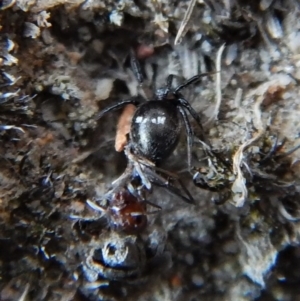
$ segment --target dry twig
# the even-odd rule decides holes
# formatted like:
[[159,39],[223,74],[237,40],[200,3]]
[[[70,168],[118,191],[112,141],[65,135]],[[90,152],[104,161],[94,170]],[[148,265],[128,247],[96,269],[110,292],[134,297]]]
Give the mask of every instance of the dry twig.
[[212,115],[205,124],[206,125],[210,123],[213,119],[217,119],[218,117],[220,107],[222,99],[221,86],[221,62],[222,54],[225,48],[225,44],[223,44],[219,49],[217,53],[216,62],[216,69],[217,67],[216,74],[216,104]]
[[175,40],[174,44],[176,45],[180,43],[182,39],[186,32],[186,27],[190,19],[194,8],[196,3],[196,0],[191,0],[189,4],[186,12],[180,26],[177,34]]

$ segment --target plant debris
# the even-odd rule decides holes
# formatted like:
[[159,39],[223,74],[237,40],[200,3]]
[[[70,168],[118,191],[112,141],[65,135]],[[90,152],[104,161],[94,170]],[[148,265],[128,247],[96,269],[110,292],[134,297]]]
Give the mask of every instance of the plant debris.
[[[196,1],[71,0],[7,1],[0,3],[0,276],[0,300],[129,300],[221,300],[254,300],[296,300],[300,294],[299,255],[300,245],[299,175],[300,115],[299,84],[300,46],[299,3],[294,0],[274,0],[244,1],[240,0]],[[128,233],[110,225],[121,221],[129,203],[108,203],[103,197],[109,195],[111,184],[122,175],[128,163],[126,156],[130,123],[135,107],[126,107],[121,116],[116,112],[97,120],[98,112],[118,101],[138,97],[152,100],[153,91],[165,86],[165,79],[172,73],[174,79],[173,88],[200,73],[208,74],[181,92],[199,116],[203,129],[199,128],[194,120],[189,119],[194,133],[191,157],[191,174],[188,170],[186,132],[181,135],[179,144],[170,158],[155,167],[155,174],[167,170],[159,179],[160,188],[154,185],[151,178],[145,179],[147,194],[135,198],[139,206],[130,206],[130,215],[125,216],[129,222],[146,216],[148,225],[136,233]],[[164,188],[171,183],[173,175],[180,178],[196,205],[180,202],[180,197]],[[131,58],[134,52],[141,65],[139,79],[134,76],[136,65]],[[130,183],[127,193],[136,191],[135,182]],[[154,167],[144,165],[144,171]]]

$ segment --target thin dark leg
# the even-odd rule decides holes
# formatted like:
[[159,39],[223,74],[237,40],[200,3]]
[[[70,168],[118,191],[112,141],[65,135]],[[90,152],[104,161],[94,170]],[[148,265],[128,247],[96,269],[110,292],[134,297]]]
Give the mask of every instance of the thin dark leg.
[[186,196],[183,195],[180,189],[169,183],[169,180],[168,180],[156,173],[150,168],[146,168],[145,173],[149,179],[150,182],[154,185],[168,189],[170,192],[179,197],[184,201],[190,204],[195,204],[195,202],[192,196],[187,189],[183,184],[178,177],[171,177],[171,180],[177,181],[186,195]]
[[[276,136],[275,142],[268,153],[260,160],[259,164],[263,164],[268,160],[277,152],[278,144],[278,136]],[[283,145],[286,141],[287,140],[283,140]]]
[[275,142],[270,150],[266,155],[259,163],[259,164],[263,164],[267,162],[270,159],[274,157],[275,159],[282,158],[291,154],[300,148],[300,145],[299,145],[284,153],[277,155],[276,155],[284,146],[287,141],[287,138],[283,138],[283,139],[279,145],[278,142],[278,136],[276,136],[276,138]]
[[[157,211],[151,212],[151,214],[154,214],[158,212],[162,209],[161,206],[154,204],[154,203],[147,200],[145,200],[146,204],[147,204],[157,209]],[[150,213],[146,213],[149,214],[150,214]]]
[[290,155],[296,151],[300,148],[300,144],[298,145],[286,152],[282,154],[276,156],[275,158],[277,159],[285,157]]
[[135,76],[140,84],[142,84],[144,80],[143,76],[139,62],[136,57],[134,52],[131,48],[130,53],[130,61],[131,67],[133,71]]
[[201,130],[200,137],[198,138],[210,148],[205,150],[210,156],[214,156],[219,160],[226,166],[231,169],[231,167],[230,163],[226,162],[220,155],[212,150],[210,142],[206,139],[205,138],[203,128],[201,122],[200,117],[197,113],[191,106],[185,98],[184,98],[179,92],[177,96],[178,106],[182,106],[183,108],[187,109],[197,123]]
[[204,136],[204,132],[203,127],[201,122],[200,117],[197,112],[193,109],[187,100],[179,93],[177,95],[177,100],[179,103],[179,105],[187,109],[191,115],[197,123],[201,130],[201,134],[200,139],[203,141],[205,141]]
[[119,109],[123,107],[128,104],[132,104],[136,106],[140,103],[140,100],[132,98],[131,99],[125,100],[123,100],[101,111],[97,114],[96,119],[100,119],[104,115],[109,112],[115,110]]
[[[169,183],[163,183],[159,181],[155,180],[152,181],[153,185],[154,185],[165,188],[173,194],[177,196],[183,200],[184,202],[195,205],[195,202],[193,198],[190,194],[189,192],[187,195],[189,197],[184,196],[178,188],[173,185]],[[185,186],[180,182],[179,182],[184,190],[185,194],[187,191],[187,190]]]
[[177,180],[179,184],[188,197],[189,201],[189,203],[194,204],[195,204],[195,200],[194,199],[186,187],[183,183],[180,178],[177,178]]
[[175,94],[179,92],[184,88],[200,80],[202,77],[207,76],[213,74],[215,74],[215,72],[207,72],[209,73],[204,73],[194,76],[193,77],[189,79],[185,82],[177,87],[174,92]]
[[193,141],[194,134],[188,119],[188,117],[184,109],[180,106],[178,106],[178,109],[181,115],[185,125],[187,137],[187,148],[188,164],[188,168],[190,172],[191,170],[191,157]]
[[121,187],[126,187],[132,177],[134,168],[134,166],[129,162],[125,170],[121,176],[119,176],[119,178],[113,181],[111,184],[110,190],[106,193],[102,199],[109,198],[115,191]]
[[171,89],[174,76],[172,74],[168,76],[167,81],[166,88],[164,94],[164,98],[166,98]]

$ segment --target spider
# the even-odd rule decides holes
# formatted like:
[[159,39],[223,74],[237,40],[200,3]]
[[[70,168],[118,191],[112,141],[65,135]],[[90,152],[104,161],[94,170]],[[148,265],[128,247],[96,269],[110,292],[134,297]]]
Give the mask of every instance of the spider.
[[[195,76],[173,89],[172,84],[174,76],[170,74],[167,78],[166,87],[157,89],[154,94],[153,99],[145,101],[138,97],[134,97],[126,100],[122,100],[102,110],[98,115],[98,119],[108,112],[119,109],[129,104],[134,104],[137,108],[132,119],[130,132],[129,134],[130,142],[133,153],[145,158],[157,164],[168,158],[173,152],[178,144],[183,122],[186,130],[187,138],[188,167],[191,171],[191,150],[193,142],[194,133],[189,121],[187,112],[191,115],[201,129],[201,140],[204,141],[202,124],[199,116],[182,94],[181,91],[188,86],[200,80],[201,77],[208,75],[212,73],[205,73]],[[133,55],[131,57],[131,64],[138,81],[142,84],[143,78],[140,69],[140,65]]]
[[[149,191],[152,191],[152,185],[163,187],[175,195],[179,196],[183,200],[189,203],[194,203],[193,197],[181,182],[177,176],[157,167],[157,164],[161,163],[171,155],[178,144],[182,128],[184,123],[187,135],[188,167],[191,172],[191,150],[193,142],[194,134],[188,118],[188,113],[191,115],[201,129],[201,140],[203,140],[203,130],[199,115],[195,111],[181,93],[181,90],[199,80],[201,77],[209,75],[211,73],[203,73],[205,74],[196,75],[174,89],[172,87],[173,75],[168,75],[166,86],[156,90],[152,99],[147,101],[143,101],[138,97],[134,97],[127,100],[122,100],[117,103],[106,108],[98,114],[98,119],[107,113],[121,108],[129,104],[134,104],[137,108],[132,118],[129,135],[129,141],[124,148],[124,152],[128,160],[128,165],[126,170],[117,180],[112,183],[112,188],[109,194],[113,195],[114,191],[122,187],[129,188],[133,180],[140,182],[140,187]],[[131,65],[136,77],[141,84],[143,79],[139,63],[131,53]],[[174,181],[180,184],[181,189],[172,184]],[[134,194],[133,189],[130,194]]]

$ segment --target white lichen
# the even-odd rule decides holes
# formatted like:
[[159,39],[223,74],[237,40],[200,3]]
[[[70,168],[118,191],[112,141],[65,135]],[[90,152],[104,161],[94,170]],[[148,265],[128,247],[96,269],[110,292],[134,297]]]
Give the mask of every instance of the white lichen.
[[123,13],[117,10],[114,10],[110,13],[109,18],[111,23],[117,25],[117,26],[121,26],[122,25],[124,16]]
[[16,2],[16,6],[25,12],[27,12],[36,2],[36,0],[17,0]]
[[39,27],[34,24],[29,22],[26,22],[24,23],[25,27],[23,34],[25,37],[29,37],[30,38],[35,39],[40,36],[41,32]]
[[52,26],[52,24],[47,20],[49,19],[51,15],[50,13],[45,11],[41,11],[40,13],[35,16],[35,20],[36,20],[38,26],[41,27],[47,28]]
[[222,54],[225,48],[225,44],[223,44],[219,49],[217,53],[216,62],[216,102],[215,107],[213,111],[211,116],[206,123],[206,125],[210,123],[211,121],[216,120],[217,120],[221,103],[222,99],[221,84],[221,62]]
[[188,7],[181,23],[176,36],[175,38],[174,45],[176,45],[180,43],[182,38],[183,38],[185,33],[186,33],[186,28],[189,21],[191,17],[194,7],[196,3],[196,0],[190,0]]
[[241,245],[241,252],[239,258],[242,270],[252,281],[258,284],[262,287],[266,286],[264,278],[265,276],[275,263],[277,258],[278,252],[272,243],[270,237],[269,232],[263,233],[258,233],[252,236],[250,235],[246,238],[241,235],[241,230],[238,225],[236,230],[237,237]]

